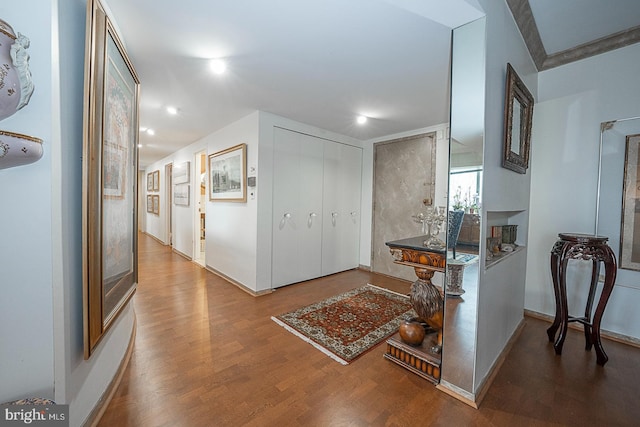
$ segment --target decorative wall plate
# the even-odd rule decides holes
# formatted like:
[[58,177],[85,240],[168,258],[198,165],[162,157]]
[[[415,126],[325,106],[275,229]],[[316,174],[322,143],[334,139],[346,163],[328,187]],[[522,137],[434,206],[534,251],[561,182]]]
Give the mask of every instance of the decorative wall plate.
[[23,165],[32,163],[40,159],[43,153],[42,140],[38,138],[11,132],[0,130],[0,169]]

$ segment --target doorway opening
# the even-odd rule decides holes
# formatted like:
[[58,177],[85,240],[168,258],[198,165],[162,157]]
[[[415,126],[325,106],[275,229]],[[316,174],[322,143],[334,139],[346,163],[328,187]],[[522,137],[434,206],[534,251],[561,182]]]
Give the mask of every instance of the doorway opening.
[[173,248],[173,239],[174,221],[173,208],[172,191],[173,187],[172,182],[172,163],[168,163],[170,164],[165,165],[165,175],[166,183],[165,187],[166,213],[166,219],[165,226],[167,239],[165,243]]
[[195,154],[194,165],[194,173],[195,177],[194,182],[194,216],[194,235],[193,239],[194,243],[193,260],[198,264],[204,267],[206,266],[205,256],[206,248],[205,230],[206,228],[206,209],[207,179],[206,168],[207,158],[206,151],[202,151]]

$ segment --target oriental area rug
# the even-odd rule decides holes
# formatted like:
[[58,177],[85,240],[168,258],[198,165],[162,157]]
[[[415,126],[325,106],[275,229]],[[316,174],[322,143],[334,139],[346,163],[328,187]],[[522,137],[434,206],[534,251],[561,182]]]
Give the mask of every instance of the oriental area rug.
[[416,316],[407,296],[368,284],[367,285],[281,315],[271,318],[278,324],[344,365],[352,361],[397,331],[402,320]]

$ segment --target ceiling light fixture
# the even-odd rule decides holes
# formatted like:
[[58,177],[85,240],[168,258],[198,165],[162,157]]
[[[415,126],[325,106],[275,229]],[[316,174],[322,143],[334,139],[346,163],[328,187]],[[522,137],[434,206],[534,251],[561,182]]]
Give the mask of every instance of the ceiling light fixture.
[[146,132],[147,128],[148,127],[140,127],[139,130],[141,132]]
[[166,108],[167,113],[171,115],[177,115],[178,111],[177,107],[169,106]]
[[155,135],[155,131],[154,130],[149,128],[149,129],[146,130],[146,133],[151,136]]
[[358,124],[362,125],[366,123],[368,119],[366,116],[361,115],[359,116],[358,116],[356,120]]
[[209,64],[211,71],[218,75],[223,74],[226,70],[227,67],[226,62],[220,59],[212,59]]

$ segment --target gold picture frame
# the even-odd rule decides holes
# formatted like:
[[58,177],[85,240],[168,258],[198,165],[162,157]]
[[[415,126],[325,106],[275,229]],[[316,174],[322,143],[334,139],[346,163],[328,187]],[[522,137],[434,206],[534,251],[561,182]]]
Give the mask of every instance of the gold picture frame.
[[89,0],[87,4],[87,32],[85,66],[85,93],[83,127],[84,131],[83,152],[83,278],[84,326],[84,358],[89,358],[102,338],[126,305],[136,290],[137,280],[137,225],[138,115],[139,79],[111,22],[99,0]]
[[640,271],[640,134],[626,136],[625,147],[624,173],[622,199],[622,208],[620,238],[619,268]]
[[246,184],[247,179],[246,175],[246,155],[247,145],[243,143],[209,155],[209,198],[211,201],[224,202],[246,202],[247,197]]
[[158,195],[153,195],[152,198],[153,210],[153,214],[158,215],[160,214],[160,196]]
[[153,195],[147,195],[146,198],[146,212],[149,213],[153,213]]
[[157,170],[153,172],[153,190],[151,191],[158,192],[160,189],[160,172],[161,171]]
[[506,79],[504,125],[504,140],[502,166],[521,174],[525,174],[529,166],[530,146],[534,100],[531,94],[512,66],[508,62],[507,66]]
[[147,174],[147,191],[150,192],[154,191],[153,188],[153,173],[151,172]]

